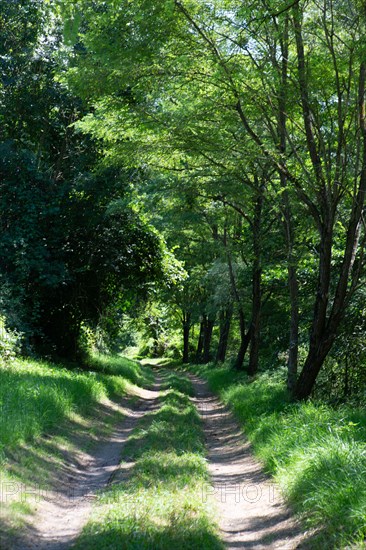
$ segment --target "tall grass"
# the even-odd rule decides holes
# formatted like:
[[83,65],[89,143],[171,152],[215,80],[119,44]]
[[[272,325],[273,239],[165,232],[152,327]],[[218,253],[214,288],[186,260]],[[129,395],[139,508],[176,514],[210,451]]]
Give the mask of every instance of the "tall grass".
[[118,481],[107,490],[102,493],[94,511],[94,516],[84,530],[76,546],[77,549],[103,550],[116,548],[149,550],[153,549],[166,550],[182,548],[187,549],[222,549],[223,546],[217,535],[216,528],[203,498],[203,490],[208,481],[203,435],[198,414],[188,397],[192,392],[192,386],[186,379],[170,374],[165,377],[164,386],[168,392],[161,397],[160,408],[146,415],[132,434],[122,457],[135,462],[128,480]]
[[287,500],[302,517],[307,527],[316,528],[318,532],[311,544],[311,548],[341,549],[351,543],[363,545],[366,532],[366,409],[347,406],[334,408],[319,402],[290,403],[285,388],[284,372],[264,374],[250,382],[244,375],[240,376],[227,368],[216,368],[196,367],[195,371],[207,378],[211,387],[233,411],[240,422],[253,445],[253,449],[269,473],[274,476]]
[[[61,481],[66,452],[70,452],[70,457],[75,457],[81,451],[87,451],[103,437],[108,437],[114,427],[123,417],[121,409],[113,405],[112,400],[119,401],[121,396],[133,393],[134,384],[147,384],[151,379],[148,368],[141,368],[139,364],[119,357],[113,358],[99,356],[90,359],[87,370],[75,369],[75,365],[56,365],[49,362],[32,360],[18,360],[5,365],[0,363],[0,465],[1,495],[0,548],[12,548],[17,533],[26,527],[35,511],[36,499],[24,495],[21,487],[27,487],[30,496],[40,488],[48,490]],[[14,492],[10,497],[5,487],[15,487]]]
[[64,420],[68,419],[74,413],[83,414],[105,398],[124,394],[129,383],[145,383],[148,377],[138,364],[125,359],[117,358],[113,359],[98,357],[90,363],[89,368],[95,367],[94,371],[71,370],[48,362],[32,360],[18,360],[6,366],[0,363],[0,464],[6,453],[22,443],[28,442],[59,425]]

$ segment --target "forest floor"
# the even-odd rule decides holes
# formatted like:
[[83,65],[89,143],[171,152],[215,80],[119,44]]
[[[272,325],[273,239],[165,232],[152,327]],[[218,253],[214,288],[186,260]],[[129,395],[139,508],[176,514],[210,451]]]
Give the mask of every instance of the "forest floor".
[[[227,549],[278,549],[289,550],[302,547],[304,535],[299,526],[283,503],[273,482],[263,474],[261,466],[253,457],[249,444],[244,438],[236,421],[220,400],[209,391],[206,383],[196,376],[189,375],[195,391],[189,400],[197,409],[201,419],[206,450],[207,465],[210,476],[196,490],[203,505],[209,506],[219,525],[218,539],[210,532],[206,543],[196,546],[198,540],[183,545],[188,548],[219,548],[222,540]],[[141,421],[150,416],[153,422],[159,408],[159,401],[169,387],[159,375],[150,389],[135,387],[135,399],[121,399],[119,404],[113,404],[124,417],[108,438],[102,437],[86,452],[85,442],[74,439],[71,449],[66,449],[63,454],[62,472],[57,471],[58,482],[53,483],[52,490],[42,495],[22,535],[12,540],[9,548],[16,550],[62,550],[73,547],[98,505],[98,493],[113,485],[115,478],[122,484],[127,482],[136,466],[136,459],[125,448]],[[98,548],[104,548],[102,539],[98,542],[95,533],[101,533],[97,526],[89,538],[96,543]],[[79,546],[92,548],[91,543],[81,537]],[[163,543],[145,547],[169,548],[169,543]],[[119,547],[134,548],[146,546],[123,545],[122,538]],[[101,410],[101,414],[109,415],[113,411]],[[105,524],[107,520],[99,519],[100,523]]]

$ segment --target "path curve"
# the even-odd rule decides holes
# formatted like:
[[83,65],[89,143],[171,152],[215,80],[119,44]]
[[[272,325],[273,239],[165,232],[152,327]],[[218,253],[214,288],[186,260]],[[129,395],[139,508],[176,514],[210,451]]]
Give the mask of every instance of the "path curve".
[[259,462],[254,459],[249,442],[245,440],[238,424],[229,410],[209,390],[206,382],[195,376],[189,375],[195,389],[195,397],[192,399],[198,410],[202,419],[208,453],[208,466],[212,483],[203,489],[203,496],[205,500],[214,496],[217,504],[218,516],[222,539],[229,550],[243,549],[260,550],[292,550],[299,548],[304,536],[300,527],[284,504],[274,483],[263,473],[263,469]]

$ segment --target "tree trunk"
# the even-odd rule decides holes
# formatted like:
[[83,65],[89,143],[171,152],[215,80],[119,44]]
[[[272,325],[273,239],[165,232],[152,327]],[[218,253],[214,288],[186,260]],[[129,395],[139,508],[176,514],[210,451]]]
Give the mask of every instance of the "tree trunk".
[[199,363],[202,361],[202,357],[204,342],[204,338],[206,322],[207,320],[205,315],[204,315],[200,323],[200,329],[196,353],[196,362]]
[[261,277],[262,272],[261,263],[261,228],[264,186],[262,184],[258,186],[258,195],[255,201],[253,228],[253,255],[254,253],[252,284],[253,289],[252,298],[252,312],[251,335],[251,345],[248,369],[248,375],[254,375],[258,369],[260,337],[261,311],[262,300]]
[[203,354],[203,358],[202,359],[203,363],[208,363],[210,360],[210,351],[212,336],[215,321],[208,318],[207,321],[204,336]]
[[287,367],[287,387],[291,395],[293,394],[297,379],[298,359],[299,310],[298,297],[298,288],[297,271],[296,266],[291,262],[293,261],[291,247],[289,247],[288,260],[288,282],[291,308],[290,323],[289,353]]
[[294,395],[296,399],[301,400],[307,399],[310,395],[313,389],[316,379],[323,364],[334,342],[336,334],[332,334],[325,338],[315,347],[311,347],[296,385]]
[[228,344],[231,323],[233,312],[232,306],[228,309],[220,311],[220,331],[219,342],[216,357],[216,362],[223,362],[225,361]]
[[245,322],[245,317],[242,308],[239,308],[240,337],[241,338],[239,350],[233,367],[237,370],[242,370],[245,356],[251,340],[251,329],[252,325],[250,325],[248,331],[246,331]]
[[184,313],[183,316],[183,363],[188,363],[189,361],[189,339],[190,325],[191,315],[188,313]]
[[257,373],[258,367],[260,338],[260,327],[261,305],[261,269],[256,269],[253,275],[253,301],[252,308],[253,306],[252,316],[250,346],[250,352],[248,368],[248,374],[252,376]]
[[[288,283],[291,313],[290,316],[289,339],[289,351],[287,367],[287,388],[292,395],[296,384],[298,363],[298,348],[299,316],[297,266],[296,259],[294,253],[294,226],[291,211],[289,194],[287,188],[287,178],[284,172],[280,170],[279,174],[282,189],[283,221],[284,230],[287,247],[287,263]],[[278,130],[281,155],[285,158],[287,142],[287,135],[286,128],[287,118],[288,72],[289,34],[289,17],[287,13],[284,23],[284,31],[280,41],[281,49],[281,87],[278,102]]]
[[332,250],[333,222],[330,222],[327,227],[323,227],[319,252],[319,271],[315,304],[310,336],[310,342],[308,355],[303,366],[302,371],[294,389],[294,396],[298,399],[305,399],[309,397],[317,376],[336,335],[326,336],[327,314],[327,310],[329,298],[330,277]]
[[234,272],[230,254],[228,253],[227,255],[229,274],[232,289],[235,300],[237,304],[239,317],[240,335],[240,345],[236,359],[234,364],[234,368],[238,370],[242,370],[245,356],[250,342],[251,336],[251,327],[250,325],[248,331],[246,331],[246,327],[244,311],[242,306],[240,296],[236,284]]
[[289,341],[289,352],[287,366],[287,388],[292,395],[296,384],[298,365],[299,317],[299,301],[298,297],[299,293],[297,274],[297,263],[293,252],[294,244],[294,235],[293,224],[288,194],[286,188],[286,177],[281,173],[281,184],[284,189],[282,197],[283,204],[284,228],[287,246],[287,274],[291,313],[290,314]]

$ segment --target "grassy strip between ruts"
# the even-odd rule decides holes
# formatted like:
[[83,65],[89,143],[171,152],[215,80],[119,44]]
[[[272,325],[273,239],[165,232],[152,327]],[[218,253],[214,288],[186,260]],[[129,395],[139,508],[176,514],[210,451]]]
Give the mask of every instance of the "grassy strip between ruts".
[[202,431],[199,416],[188,396],[193,393],[189,380],[171,373],[163,373],[163,389],[157,409],[146,414],[130,437],[123,456],[134,463],[130,476],[127,480],[116,482],[101,494],[94,508],[92,519],[85,528],[76,545],[77,549],[99,550],[117,548],[170,550],[175,548],[196,549],[222,549],[223,545],[218,536],[212,513],[212,502],[205,502],[205,488],[209,482]]
[[285,388],[285,371],[261,374],[254,381],[226,367],[208,366],[191,366],[190,369],[208,380],[210,387],[232,410],[244,428],[256,454],[262,461],[267,471],[274,476],[288,502],[302,518],[306,527],[316,529],[316,534],[311,542],[311,549],[327,549],[354,548],[364,548],[366,529],[366,409],[344,406],[335,408],[316,402],[290,403]]
[[143,385],[151,381],[151,371],[135,362],[119,357],[107,357],[100,356],[89,359],[88,371],[69,368],[49,362],[25,359],[15,361],[7,365],[0,364],[0,506],[1,510],[0,525],[0,541],[9,539],[14,531],[22,528],[30,519],[33,513],[35,497],[25,497],[25,493],[40,489],[51,489],[58,469],[62,467],[66,452],[74,453],[80,450],[84,451],[101,437],[107,437],[117,422],[121,420],[122,414],[112,403],[133,391],[133,384]]

